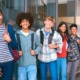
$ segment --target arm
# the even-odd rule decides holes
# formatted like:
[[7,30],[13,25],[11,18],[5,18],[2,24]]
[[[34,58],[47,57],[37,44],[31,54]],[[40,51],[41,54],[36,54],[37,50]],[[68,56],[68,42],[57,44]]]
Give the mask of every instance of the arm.
[[53,49],[62,48],[62,36],[61,38],[60,34],[56,33],[55,36],[56,34],[56,41],[52,40],[56,43],[55,44],[51,44],[53,43],[49,44],[49,48]]
[[41,50],[41,46],[40,41],[36,33],[35,34],[34,38],[36,46],[35,53],[38,54],[39,54]]
[[80,39],[77,39],[77,42],[80,46]]
[[63,44],[61,35],[58,33],[57,34],[57,38],[56,42],[57,46],[56,45],[57,49],[57,52],[61,53]]

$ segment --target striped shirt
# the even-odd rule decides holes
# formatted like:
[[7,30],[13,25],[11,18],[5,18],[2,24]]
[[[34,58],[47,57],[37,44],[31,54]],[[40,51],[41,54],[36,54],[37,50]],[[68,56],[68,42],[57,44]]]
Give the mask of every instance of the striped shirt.
[[4,40],[3,36],[6,31],[6,28],[4,23],[1,27],[0,25],[0,63],[9,62],[7,61],[12,61],[13,59],[13,58],[10,52],[8,47],[8,43]]

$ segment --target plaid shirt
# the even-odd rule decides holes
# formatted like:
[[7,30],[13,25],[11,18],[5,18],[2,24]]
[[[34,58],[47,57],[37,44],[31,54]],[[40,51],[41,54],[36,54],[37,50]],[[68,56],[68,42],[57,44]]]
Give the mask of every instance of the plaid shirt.
[[[52,30],[51,29],[48,35],[45,34],[45,31],[43,27],[41,30],[43,31],[44,37],[43,46],[42,47],[41,54],[38,55],[38,59],[43,62],[47,62],[45,63],[50,62],[56,60],[57,60],[57,52],[61,53],[62,47],[62,38],[59,33],[55,31],[54,34],[54,35],[52,39],[52,44],[58,44],[59,48],[55,49],[50,49],[48,45],[48,39],[51,32],[52,34]],[[36,32],[39,37],[39,41],[40,39],[40,29],[38,30]]]

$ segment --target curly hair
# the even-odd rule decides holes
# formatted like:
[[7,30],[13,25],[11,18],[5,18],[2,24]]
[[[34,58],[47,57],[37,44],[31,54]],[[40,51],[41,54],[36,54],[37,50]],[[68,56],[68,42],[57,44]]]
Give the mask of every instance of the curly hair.
[[20,13],[19,13],[16,18],[16,22],[19,27],[23,27],[21,26],[20,25],[22,21],[22,20],[27,19],[25,20],[29,21],[30,24],[29,29],[31,29],[31,27],[32,27],[34,22],[34,18],[32,14],[31,13],[27,13],[24,12]]

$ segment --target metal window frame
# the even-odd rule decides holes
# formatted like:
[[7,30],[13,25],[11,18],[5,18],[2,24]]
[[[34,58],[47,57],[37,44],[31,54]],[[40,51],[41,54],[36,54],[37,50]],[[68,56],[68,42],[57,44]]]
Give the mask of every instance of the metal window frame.
[[76,23],[77,11],[77,0],[74,0],[75,4],[74,3],[75,7],[74,9],[75,9],[74,21],[74,23]]
[[[59,12],[58,7],[58,0],[55,0],[56,8],[56,9],[55,13],[56,11],[55,19],[56,23],[55,26],[56,24],[55,28],[57,29],[58,25],[58,10]],[[74,23],[76,23],[77,10],[77,0],[74,0],[74,6],[75,12],[74,19]],[[24,0],[24,11],[27,12],[28,10],[28,0]],[[38,14],[38,4],[37,6],[38,0],[36,0],[36,14]]]
[[[77,10],[77,0],[74,0],[74,12],[75,10],[74,17],[74,23],[76,23]],[[56,1],[56,30],[58,26],[58,10],[59,12],[58,5],[58,0],[54,0]]]
[[24,0],[24,12],[28,12],[28,0]]
[[58,0],[55,0],[56,4],[56,17],[55,21],[56,19],[56,25],[55,23],[56,26],[55,27],[57,31],[58,25]]

